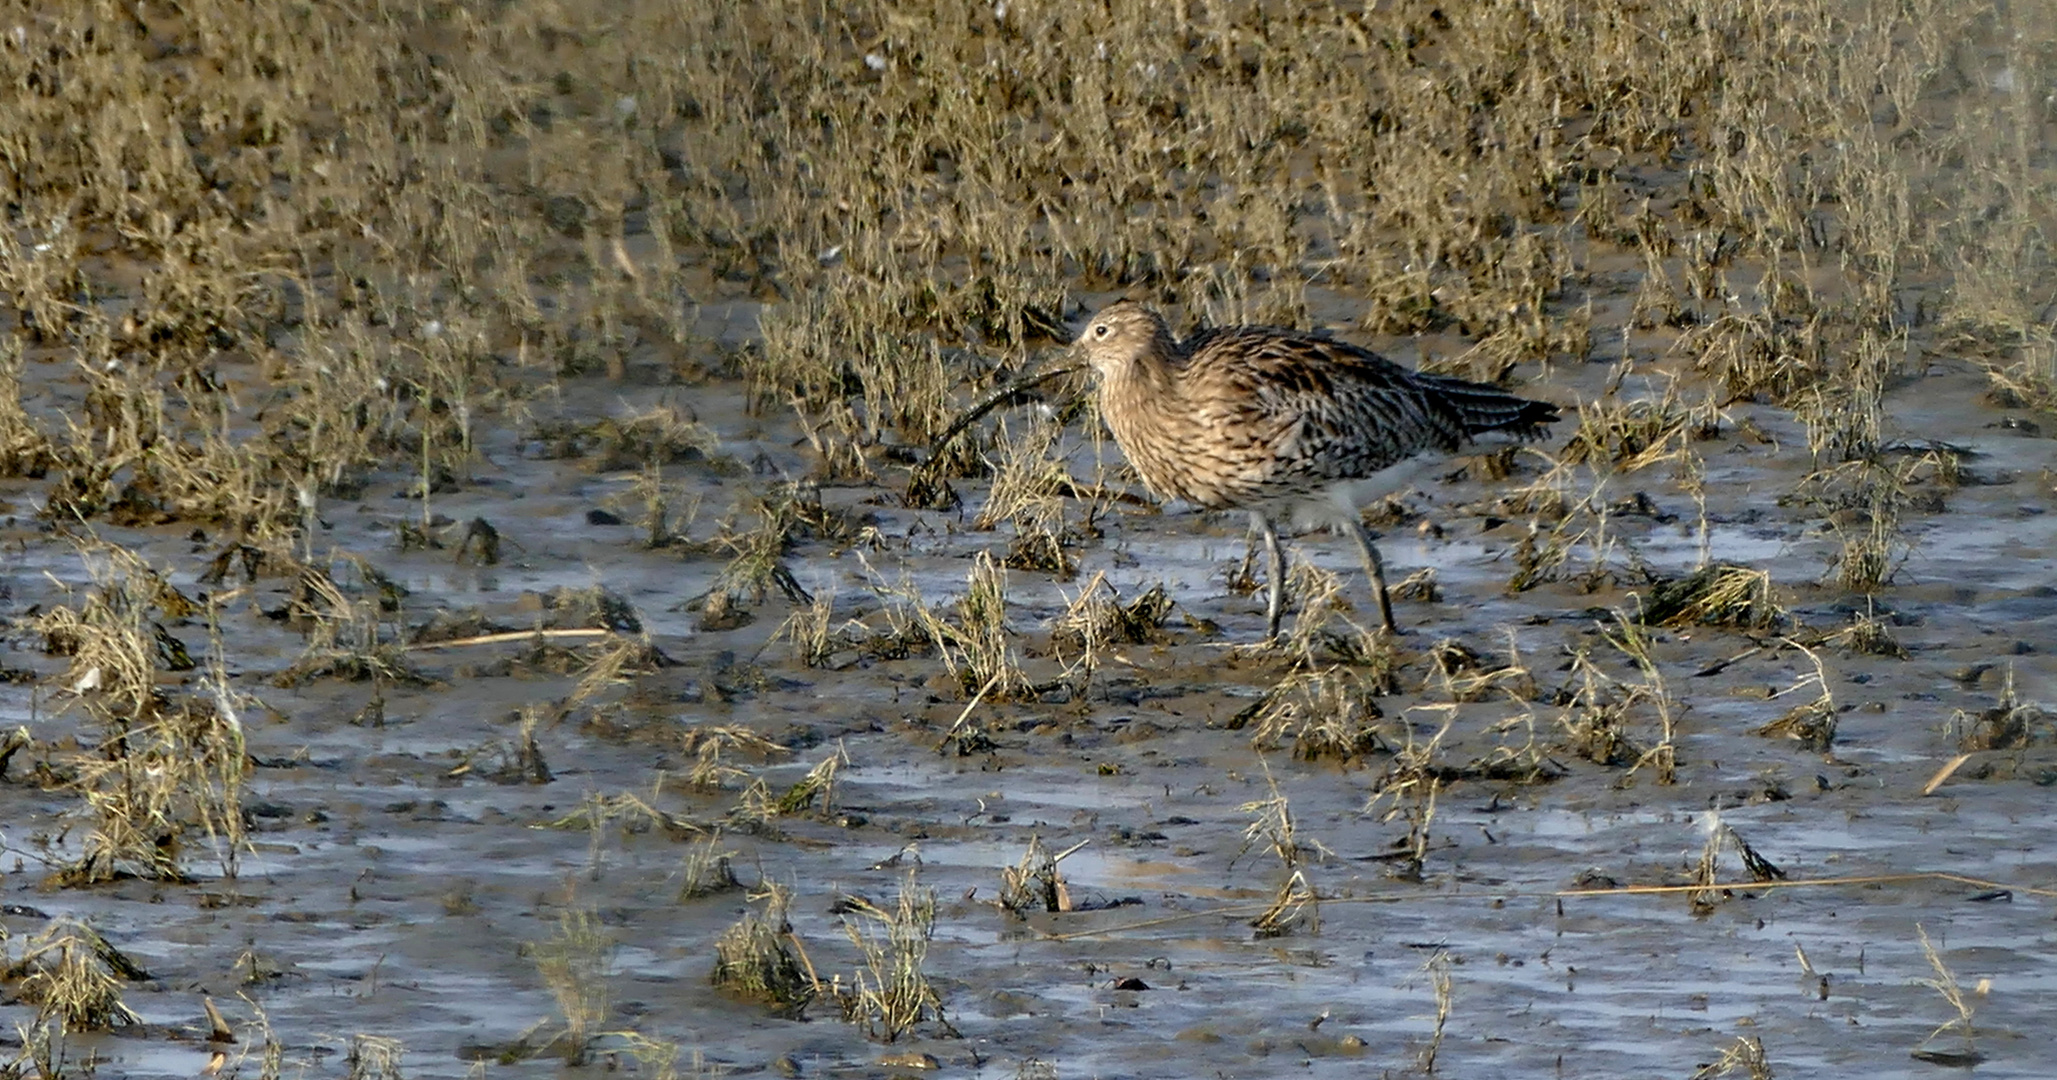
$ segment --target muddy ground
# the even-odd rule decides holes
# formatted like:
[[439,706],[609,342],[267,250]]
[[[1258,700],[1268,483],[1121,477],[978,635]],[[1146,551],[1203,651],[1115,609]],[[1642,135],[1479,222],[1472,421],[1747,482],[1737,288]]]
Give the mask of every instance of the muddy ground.
[[[1435,567],[1441,602],[1403,601],[1397,692],[1378,697],[1380,747],[1347,763],[1260,752],[1233,719],[1292,664],[1259,648],[1261,599],[1227,589],[1247,542],[1242,519],[1115,505],[1076,548],[1077,577],[1008,570],[1006,623],[1043,700],[975,706],[986,741],[937,752],[968,697],[933,653],[888,661],[852,649],[810,668],[772,634],[800,605],[772,592],[735,629],[705,630],[687,605],[725,564],[719,551],[647,550],[632,527],[588,518],[620,503],[629,475],[542,456],[519,432],[488,437],[470,483],[432,502],[440,521],[490,520],[505,544],[499,564],[394,542],[422,510],[401,476],[320,506],[315,549],[366,552],[405,591],[407,619],[472,612],[490,629],[537,626],[541,593],[598,586],[625,600],[665,663],[605,689],[607,703],[536,731],[549,782],[507,767],[520,707],[566,696],[577,679],[547,674],[523,640],[411,651],[423,685],[319,680],[289,690],[268,684],[303,648],[275,619],[291,582],[198,583],[207,545],[185,528],[109,530],[191,595],[218,594],[233,677],[265,705],[245,711],[253,842],[233,880],[198,859],[192,885],[133,880],[73,891],[41,884],[72,842],[73,795],[36,786],[17,757],[4,788],[7,930],[24,938],[48,915],[82,915],[149,974],[124,992],[142,1024],[69,1043],[68,1054],[108,1075],[190,1075],[208,1063],[203,995],[241,1023],[261,1013],[293,1072],[341,1073],[361,1033],[398,1040],[407,1076],[560,1072],[560,1012],[530,953],[570,911],[592,912],[607,932],[605,1029],[671,1039],[706,1074],[890,1076],[932,1056],[945,1074],[1107,1076],[1397,1075],[1415,1067],[1437,1024],[1432,960],[1445,959],[1450,991],[1436,1067],[1452,1075],[1686,1076],[1749,1036],[1782,1074],[1930,1075],[1921,1052],[1983,1054],[1982,1075],[2041,1076],[2057,1051],[2046,1017],[2052,996],[2047,790],[2057,774],[2044,716],[2035,745],[1979,753],[1926,795],[1969,714],[2048,694],[2057,605],[2050,583],[2052,445],[1986,404],[1979,374],[1942,361],[1888,396],[1891,430],[1960,447],[1966,479],[1907,529],[1912,545],[1875,609],[1907,656],[1868,655],[1819,634],[1851,624],[1851,598],[1823,584],[1820,521],[1777,500],[1797,479],[1794,423],[1778,409],[1732,406],[1704,455],[1707,530],[1714,557],[1768,570],[1789,619],[1765,630],[1655,628],[1652,658],[1676,717],[1676,776],[1579,758],[1568,743],[1575,650],[1629,681],[1603,635],[1647,590],[1630,566],[1677,577],[1698,564],[1698,510],[1656,470],[1609,480],[1602,502],[1647,493],[1649,508],[1611,520],[1603,575],[1509,592],[1509,557],[1528,524],[1489,515],[1498,481],[1433,482],[1404,498],[1411,520],[1384,530],[1394,578]],[[720,836],[741,879],[790,885],[793,928],[824,981],[857,962],[834,905],[848,893],[890,904],[908,866],[939,900],[926,966],[956,1037],[931,1021],[891,1046],[870,1041],[827,1000],[782,1017],[710,986],[713,942],[752,905],[741,890],[681,900],[680,861],[698,833],[629,822],[554,829],[590,799],[633,793],[682,822],[719,826],[737,791],[688,789],[685,734],[712,723],[757,731],[791,753],[740,764],[779,791],[836,751],[848,757],[828,805]],[[800,540],[785,557],[796,582],[846,616],[874,614],[900,589],[940,606],[962,593],[972,555],[1005,550],[1006,533],[970,530],[978,492],[958,512],[907,511],[881,486],[823,487],[821,501],[870,526],[858,548]],[[651,365],[615,382],[568,383],[556,407],[572,418],[680,408],[720,434],[709,462],[668,473],[712,508],[736,488],[805,469],[790,425],[745,416],[734,386],[665,384]],[[1161,582],[1177,604],[1160,641],[1106,647],[1086,674],[1048,657],[1052,625],[1086,581],[1101,573],[1126,598]],[[34,489],[9,490],[7,601],[17,618],[88,584],[73,548],[34,518]],[[1788,878],[1877,880],[1723,892],[1696,911],[1685,895],[1572,890],[1687,883],[1717,818]],[[1250,927],[1285,875],[1276,852],[1243,836],[1271,782],[1289,803],[1319,915],[1266,938]],[[1419,880],[1402,880],[1406,798],[1366,806],[1404,745],[1432,737],[1449,720]],[[1019,917],[996,908],[1001,873],[1034,837],[1058,851],[1073,910]],[[1515,648],[1531,679],[1447,711],[1428,650],[1448,640],[1502,663]],[[79,724],[67,691],[46,677],[7,686],[8,723],[55,747]],[[1824,690],[1834,698],[1834,737],[1825,752],[1756,729]],[[1370,607],[1348,546],[1320,533],[1299,539],[1298,556],[1339,573],[1357,619]],[[1598,364],[1551,370],[1533,390],[1575,404],[1610,374]],[[1499,748],[1528,749],[1531,775],[1489,778],[1470,768]],[[1924,933],[1974,1011],[1967,1039],[1928,959]],[[1062,446],[1078,476],[1115,451],[1074,429]],[[585,1072],[622,1067],[628,1044],[603,1035]],[[60,675],[64,662],[17,650],[11,664]],[[1645,707],[1623,721],[1641,745],[1658,737]],[[1722,855],[1722,882],[1752,880],[1734,854]],[[169,625],[198,654],[204,627]]]

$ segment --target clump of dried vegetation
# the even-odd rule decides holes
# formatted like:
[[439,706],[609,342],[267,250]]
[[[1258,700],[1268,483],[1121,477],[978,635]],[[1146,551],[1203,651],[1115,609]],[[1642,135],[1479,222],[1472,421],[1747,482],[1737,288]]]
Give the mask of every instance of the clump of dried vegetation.
[[1021,918],[1032,912],[1068,912],[1074,909],[1073,897],[1059,865],[1063,859],[1083,847],[1085,842],[1059,853],[1053,853],[1043,844],[1040,834],[1033,834],[1018,863],[1001,869],[1002,880],[997,903],[1001,909]]
[[1689,1080],[1718,1080],[1725,1077],[1743,1077],[1749,1080],[1772,1080],[1773,1074],[1762,1040],[1754,1036],[1740,1036],[1723,1051],[1720,1059],[1699,1068]]
[[1763,736],[1790,738],[1799,741],[1806,750],[1818,753],[1827,753],[1834,741],[1840,711],[1834,699],[1827,672],[1818,653],[1800,646],[1801,651],[1812,664],[1813,670],[1778,695],[1795,694],[1808,695],[1777,718],[1759,727],[1755,733]]
[[677,898],[682,902],[741,888],[742,883],[735,873],[733,863],[737,853],[727,848],[719,831],[708,834],[693,845],[682,859],[678,875],[680,882]]
[[711,978],[715,985],[742,998],[760,1001],[776,1010],[796,1015],[823,990],[789,921],[793,895],[791,887],[767,880],[752,898],[763,910],[747,912],[726,930],[715,943],[715,964]]
[[1444,786],[1456,777],[1456,773],[1440,760],[1442,743],[1450,731],[1455,710],[1444,708],[1442,722],[1435,734],[1424,740],[1416,737],[1411,724],[1406,730],[1408,737],[1378,781],[1364,809],[1367,814],[1379,813],[1381,821],[1403,820],[1408,828],[1396,852],[1394,877],[1420,882],[1430,843],[1430,831],[1435,819],[1437,800]]
[[196,693],[177,693],[159,686],[160,672],[194,670],[198,665],[164,623],[189,622],[200,610],[133,554],[113,545],[87,544],[81,550],[94,584],[73,604],[56,605],[33,620],[47,652],[70,660],[61,681],[70,705],[84,717],[79,748],[62,756],[63,780],[81,798],[73,822],[84,834],[74,847],[50,836],[43,841],[59,852],[55,885],[86,885],[128,876],[184,882],[195,841],[203,842],[224,876],[235,877],[249,844],[242,800],[250,768],[240,716],[245,700],[229,686],[218,634],[213,634],[212,662]]
[[1785,879],[1786,872],[1763,857],[1735,828],[1723,821],[1717,812],[1708,811],[1703,822],[1707,839],[1692,872],[1695,888],[1686,895],[1693,913],[1705,914],[1733,897],[1733,891],[1722,884],[1721,855],[1726,851],[1732,851],[1753,883],[1762,883]]
[[[1968,990],[1959,981],[1927,934],[1925,927],[1917,925],[1917,930],[1923,953],[1935,976],[1920,981],[1937,992],[1955,1014],[1928,1034],[1910,1055],[1919,1060],[1958,1067],[1972,1067],[1984,1061],[1986,1056],[1976,1049],[1975,1042],[1979,1029],[1973,1022],[1975,1012],[1989,987],[1989,980],[1981,980]],[[1953,1033],[1955,1046],[1947,1049],[1932,1049],[1938,1037]]]
[[98,1030],[140,1024],[142,1018],[123,1002],[122,985],[147,980],[151,976],[87,923],[70,917],[53,920],[42,933],[24,943],[19,956],[9,956],[0,972],[0,983],[8,986],[10,998],[36,1007],[38,1023],[54,1021],[63,1030]]
[[567,910],[560,915],[557,933],[548,939],[528,945],[527,951],[559,1006],[565,1026],[560,1040],[567,1065],[585,1064],[595,1034],[608,1018],[612,999],[609,981],[616,942],[613,933],[600,924],[596,915],[590,910]]
[[1677,775],[1677,743],[1682,706],[1670,693],[1652,651],[1655,642],[1643,624],[1618,611],[1602,634],[1614,655],[1627,664],[1629,670],[1618,675],[1609,671],[1606,659],[1585,646],[1577,649],[1571,657],[1569,681],[1563,692],[1566,705],[1556,724],[1560,742],[1570,751],[1597,764],[1624,768],[1631,774],[1649,767],[1661,785],[1675,782]]
[[1296,669],[1311,671],[1326,666],[1339,664],[1357,668],[1366,685],[1378,693],[1391,693],[1398,688],[1398,672],[1404,661],[1396,644],[1357,618],[1357,612],[1347,596],[1344,579],[1306,561],[1293,561],[1287,573],[1287,595],[1297,598],[1301,606],[1289,628],[1276,642],[1259,647],[1258,652],[1274,651],[1288,658]]
[[1976,712],[1956,710],[1946,726],[1949,733],[1963,752],[2025,748],[2039,739],[2050,740],[2057,731],[2057,713],[2039,703],[2022,699],[2018,692],[2011,666],[2005,677],[2000,698],[1994,705]]
[[1286,796],[1280,791],[1267,766],[1265,771],[1268,797],[1243,803],[1238,810],[1249,818],[1236,859],[1258,846],[1269,850],[1281,867],[1272,902],[1249,922],[1258,938],[1278,937],[1297,932],[1319,934],[1320,922],[1319,908],[1320,898],[1306,869],[1309,856],[1322,861],[1332,853],[1317,843],[1302,844],[1298,821]]
[[838,978],[833,990],[846,1020],[863,1026],[871,1037],[892,1043],[924,1022],[946,1035],[959,1035],[946,1016],[943,1000],[924,970],[936,916],[935,890],[918,884],[915,869],[911,867],[902,881],[894,907],[887,908],[856,898],[849,903],[844,926],[849,939],[859,952],[860,963],[846,988]]
[[1384,715],[1374,699],[1382,688],[1368,681],[1362,671],[1334,664],[1317,670],[1290,673],[1230,721],[1231,729],[1250,725],[1252,746],[1266,752],[1290,744],[1294,758],[1312,761],[1329,758],[1348,763],[1383,749],[1378,726]]
[[1772,580],[1766,571],[1725,564],[1706,565],[1682,579],[1656,582],[1642,608],[1641,619],[1651,625],[1709,625],[1761,631],[1776,626],[1786,618],[1786,612],[1772,598]]
[[[1209,319],[1303,320],[1309,284],[1363,298],[1362,328],[1382,334],[1455,329],[1480,343],[1455,366],[1496,378],[1518,363],[1580,358],[1616,337],[1626,356],[1673,359],[1724,392],[1796,408],[1825,467],[1880,462],[1879,398],[1925,349],[1979,356],[2006,400],[2052,401],[2057,346],[2038,307],[2057,278],[2038,223],[2051,182],[2035,153],[2052,19],[1947,0],[1678,5],[1597,13],[1571,3],[1399,4],[1370,17],[1336,8],[1113,9],[1077,2],[936,11],[891,0],[844,6],[628,3],[593,24],[554,7],[247,10],[216,0],[101,24],[86,8],[38,10],[0,60],[0,76],[25,90],[0,136],[11,191],[0,290],[18,325],[0,353],[0,472],[44,478],[54,520],[191,521],[263,550],[290,551],[324,499],[351,498],[380,469],[413,472],[426,525],[434,498],[468,482],[483,425],[525,420],[553,377],[621,373],[661,345],[692,341],[702,302],[768,298],[760,343],[730,358],[762,398],[801,417],[823,477],[870,477],[949,423],[953,388],[1013,370],[1057,336],[1077,291],[1148,291]],[[949,450],[959,475],[997,469],[1002,491],[983,517],[1021,530],[1012,563],[1068,571],[1052,475],[1021,456],[1050,438],[1046,424],[1020,437],[974,437]],[[1706,407],[1627,399],[1582,416],[1571,456],[1631,471],[1709,429]],[[619,468],[711,463],[718,452],[691,412],[669,408],[539,437]],[[1592,303],[1598,253],[1637,265],[1635,305],[1603,317]],[[62,416],[24,388],[54,377],[73,385],[84,408]],[[757,548],[721,595],[755,590],[776,554]],[[1878,576],[1867,537],[1841,557],[1853,587]]]
[[405,1047],[399,1040],[392,1037],[360,1032],[349,1036],[346,1060],[349,1080],[403,1080],[402,1062],[405,1056]]
[[1093,577],[1051,626],[1051,647],[1060,655],[1078,656],[1089,663],[1098,652],[1114,647],[1159,642],[1169,639],[1164,625],[1176,605],[1161,582],[1125,600],[1102,572]]
[[1006,571],[983,551],[974,558],[965,593],[957,603],[957,616],[953,621],[926,607],[916,606],[927,638],[937,643],[943,662],[968,695],[994,702],[1021,700],[1030,697],[1036,689],[1020,665],[1020,655],[1008,626],[1007,585]]

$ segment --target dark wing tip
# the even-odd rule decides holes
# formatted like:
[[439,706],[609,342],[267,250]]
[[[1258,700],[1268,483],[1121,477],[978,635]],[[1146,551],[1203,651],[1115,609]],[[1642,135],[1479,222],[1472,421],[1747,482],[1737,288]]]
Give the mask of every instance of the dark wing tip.
[[1515,414],[1504,421],[1493,426],[1492,430],[1503,432],[1524,441],[1529,441],[1542,438],[1550,426],[1562,418],[1559,407],[1552,403],[1530,399],[1519,399],[1521,406]]

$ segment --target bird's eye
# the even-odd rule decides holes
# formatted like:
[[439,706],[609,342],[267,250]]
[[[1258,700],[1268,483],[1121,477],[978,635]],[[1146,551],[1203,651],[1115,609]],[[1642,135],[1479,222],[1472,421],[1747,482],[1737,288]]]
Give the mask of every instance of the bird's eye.
[[1110,332],[1109,325],[1104,324],[1096,324],[1092,329],[1093,336],[1097,339],[1103,339],[1107,337]]

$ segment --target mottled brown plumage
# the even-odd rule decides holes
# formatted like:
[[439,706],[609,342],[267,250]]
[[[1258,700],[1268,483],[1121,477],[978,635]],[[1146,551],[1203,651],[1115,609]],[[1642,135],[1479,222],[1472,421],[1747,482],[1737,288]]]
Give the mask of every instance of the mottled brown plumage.
[[1159,314],[1139,304],[1119,301],[1093,316],[1078,341],[1098,377],[1103,415],[1130,462],[1153,492],[1211,509],[1246,508],[1264,535],[1271,575],[1267,633],[1276,637],[1282,604],[1283,571],[1274,518],[1316,500],[1332,503],[1336,523],[1351,530],[1359,542],[1387,630],[1395,630],[1380,557],[1356,513],[1356,498],[1365,486],[1403,486],[1412,475],[1394,466],[1454,454],[1484,435],[1531,440],[1558,418],[1557,407],[1463,380],[1414,372],[1347,342],[1271,327],[1214,328],[1178,342]]

